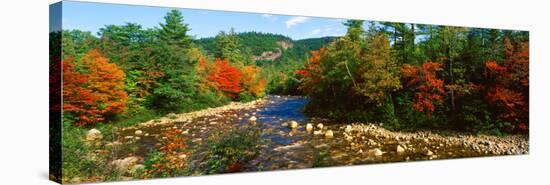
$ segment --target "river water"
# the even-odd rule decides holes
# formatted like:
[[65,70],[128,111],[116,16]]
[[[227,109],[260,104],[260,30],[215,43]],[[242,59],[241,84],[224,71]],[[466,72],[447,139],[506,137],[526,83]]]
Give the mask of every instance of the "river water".
[[[450,142],[427,141],[421,138],[404,139],[389,137],[382,135],[363,133],[351,134],[355,137],[351,139],[344,137],[344,128],[347,124],[335,124],[328,120],[308,117],[302,111],[308,100],[303,97],[270,95],[266,99],[266,103],[258,107],[248,109],[232,110],[211,116],[199,117],[187,122],[175,123],[174,125],[139,128],[149,136],[142,136],[137,142],[136,155],[145,156],[152,150],[159,147],[162,139],[162,132],[172,128],[176,128],[189,131],[185,136],[190,146],[201,152],[201,147],[205,147],[205,141],[210,134],[234,127],[238,127],[249,123],[248,119],[252,116],[258,117],[256,124],[262,129],[262,137],[269,141],[262,145],[260,153],[255,159],[246,164],[243,171],[259,171],[283,169],[296,169],[323,166],[334,166],[388,162],[410,161],[453,158],[483,156],[492,155],[467,148],[463,145]],[[312,123],[315,127],[319,122],[324,125],[324,130],[328,129],[334,131],[334,137],[328,138],[321,134],[316,135],[306,131],[306,123]],[[283,124],[294,120],[300,124],[297,128],[291,129]],[[120,133],[123,137],[134,135],[135,130],[130,129]],[[398,153],[396,150],[397,144],[406,148],[405,152]],[[383,154],[379,155],[372,150],[379,150]],[[434,154],[427,154],[428,150]]]

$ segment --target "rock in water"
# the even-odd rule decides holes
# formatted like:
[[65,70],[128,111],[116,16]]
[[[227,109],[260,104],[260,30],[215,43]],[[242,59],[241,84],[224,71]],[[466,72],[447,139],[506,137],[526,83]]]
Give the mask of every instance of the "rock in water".
[[306,126],[306,130],[307,132],[311,132],[313,129],[313,127],[311,123],[308,123]]
[[347,133],[351,132],[352,128],[351,125],[347,125],[345,129],[343,130]]
[[405,150],[401,145],[397,145],[396,150],[397,153],[400,154],[404,152],[405,152]]
[[298,127],[298,123],[296,121],[292,121],[289,123],[289,127],[292,129],[297,128]]
[[331,130],[327,130],[325,133],[325,137],[327,138],[331,138],[335,135],[333,135],[333,131]]
[[323,125],[324,124],[320,123],[318,124],[317,125],[318,130],[319,129],[323,129]]
[[256,122],[257,118],[254,116],[253,116],[249,118],[249,121],[252,122]]
[[96,129],[93,129],[89,130],[86,136],[86,140],[88,141],[92,141],[101,140],[103,137],[100,131]]
[[143,135],[143,131],[139,130],[136,130],[135,133],[136,136],[140,136]]

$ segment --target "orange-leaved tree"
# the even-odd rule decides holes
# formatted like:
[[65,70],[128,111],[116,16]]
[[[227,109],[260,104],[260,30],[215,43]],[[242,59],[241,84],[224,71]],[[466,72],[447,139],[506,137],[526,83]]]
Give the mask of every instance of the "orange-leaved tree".
[[297,69],[296,73],[301,80],[300,87],[299,85],[298,89],[307,93],[314,89],[313,88],[314,86],[322,80],[322,76],[321,63],[322,58],[326,53],[326,48],[322,48],[317,51],[311,51],[311,55],[308,59],[306,64],[305,65],[304,69],[298,70]]
[[72,58],[70,57],[62,62],[63,80],[62,84],[63,110],[65,112],[70,113],[77,117],[75,124],[79,125],[96,122],[100,120],[99,113],[96,106],[96,96],[85,86],[88,82],[88,74],[83,74],[76,71],[76,68]]
[[80,69],[76,70],[75,65],[70,61],[64,61],[63,72],[63,95],[64,111],[73,114],[78,117],[76,125],[91,124],[104,121],[106,117],[115,115],[123,112],[128,98],[127,94],[124,90],[124,73],[116,64],[111,63],[96,50],[90,50],[87,54],[82,57],[79,63]]
[[239,69],[233,66],[229,63],[228,59],[220,60],[222,59],[216,59],[216,60],[206,79],[213,82],[217,88],[219,90],[223,92],[228,96],[234,99],[236,99],[241,90],[240,82],[242,73]]
[[417,111],[425,113],[430,117],[435,110],[435,105],[441,103],[445,95],[444,86],[444,81],[436,76],[436,72],[442,70],[441,64],[436,62],[427,61],[420,66],[416,67],[406,64],[402,67],[402,76],[404,80],[404,86],[407,87],[413,88],[415,92],[415,99],[413,107]]
[[247,93],[256,97],[258,97],[262,95],[265,89],[266,82],[264,79],[260,79],[259,75],[260,71],[258,67],[251,65],[247,66],[245,66],[242,71],[242,76],[241,78],[243,91]]

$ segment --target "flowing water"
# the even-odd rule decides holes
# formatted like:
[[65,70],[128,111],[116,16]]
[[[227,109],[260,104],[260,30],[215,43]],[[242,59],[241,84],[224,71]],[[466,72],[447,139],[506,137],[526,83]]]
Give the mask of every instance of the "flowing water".
[[[189,121],[166,126],[159,126],[144,128],[139,128],[149,136],[142,136],[137,142],[137,149],[135,153],[140,156],[144,156],[152,150],[161,147],[162,133],[168,129],[177,128],[188,132],[185,136],[189,142],[190,147],[199,148],[197,151],[203,151],[199,147],[205,147],[205,140],[213,133],[234,127],[238,127],[249,123],[248,119],[252,116],[258,117],[256,123],[261,129],[263,138],[269,141],[261,147],[260,154],[254,159],[244,166],[244,171],[257,171],[281,169],[295,169],[322,166],[333,166],[387,162],[408,161],[483,156],[494,154],[471,149],[458,142],[448,142],[428,141],[421,138],[397,138],[376,134],[362,133],[352,134],[353,138],[345,138],[343,127],[347,124],[337,124],[325,119],[311,118],[301,112],[308,100],[304,97],[284,96],[271,96],[266,97],[266,103],[254,108],[246,109],[232,110],[211,116],[199,117]],[[316,135],[306,131],[305,124],[311,122],[314,126],[321,122],[324,126],[324,130],[331,129],[334,133],[334,137],[328,138],[321,134]],[[283,124],[291,121],[296,121],[300,124],[297,128],[291,129]],[[133,136],[135,129],[129,129],[120,133],[122,137]],[[407,151],[398,153],[396,149],[397,145],[403,146]],[[376,154],[375,150],[379,150],[383,154]],[[433,152],[427,155],[427,151]]]

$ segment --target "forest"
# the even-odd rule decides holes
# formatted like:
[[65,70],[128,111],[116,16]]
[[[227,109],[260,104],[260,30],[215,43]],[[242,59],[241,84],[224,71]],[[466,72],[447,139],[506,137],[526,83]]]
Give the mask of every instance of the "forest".
[[[347,31],[343,36],[313,38],[298,40],[276,33],[221,31],[213,38],[195,38],[188,33],[193,25],[188,25],[179,10],[170,10],[158,27],[145,28],[138,24],[106,25],[96,34],[75,29],[50,33],[50,38],[61,42],[51,42],[50,70],[63,75],[50,75],[50,84],[62,84],[62,90],[53,88],[49,95],[61,92],[63,117],[63,174],[75,177],[85,177],[89,182],[98,176],[108,176],[111,171],[88,171],[83,169],[99,169],[106,165],[93,160],[83,160],[77,157],[93,150],[93,146],[86,148],[79,139],[89,129],[98,128],[108,139],[117,140],[114,134],[118,128],[129,127],[168,115],[173,115],[218,107],[238,102],[244,103],[261,100],[270,95],[307,97],[307,103],[301,111],[310,117],[319,117],[344,124],[357,123],[378,123],[386,129],[394,131],[445,130],[502,137],[513,134],[529,134],[529,31],[520,31],[417,24],[353,20],[344,21]],[[218,156],[238,156],[222,160],[228,164],[211,163],[211,168],[198,172],[180,171],[188,164],[176,156],[191,154],[178,136],[181,131],[166,132],[167,144],[145,156],[145,170],[136,176],[142,178],[233,172],[252,158],[239,150],[230,150],[220,140],[234,144],[243,150],[253,150],[260,140],[257,133],[241,133],[238,129],[234,132],[240,139],[221,134],[210,141],[210,147],[221,147],[208,154]],[[106,155],[104,160],[114,160],[114,156]],[[238,152],[217,154],[214,151]],[[116,177],[102,177],[101,180],[109,180]]]

